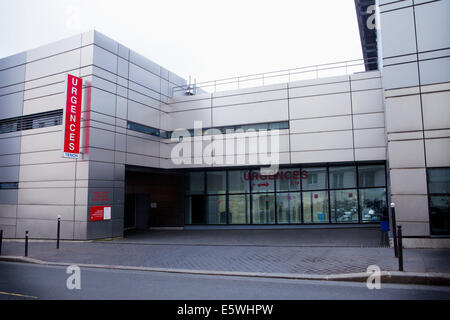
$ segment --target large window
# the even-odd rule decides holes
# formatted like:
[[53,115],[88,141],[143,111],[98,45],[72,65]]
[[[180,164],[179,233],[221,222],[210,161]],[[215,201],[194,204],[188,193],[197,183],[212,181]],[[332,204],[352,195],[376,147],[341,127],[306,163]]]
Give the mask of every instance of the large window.
[[252,200],[253,208],[253,224],[275,224],[275,200],[273,194],[253,194],[252,196],[253,202]]
[[[276,175],[268,176],[261,175],[259,169],[220,169],[186,172],[186,224],[227,224],[231,225],[244,224],[316,224],[339,223],[377,223],[386,212],[386,178],[385,165],[359,165],[300,167],[281,168]],[[444,202],[448,203],[448,193],[443,194],[437,193],[429,201],[442,212]],[[439,193],[442,188],[435,184],[432,189]],[[440,222],[443,218],[436,218]]]
[[291,223],[297,224],[301,223],[301,201],[299,193],[277,193],[277,220],[279,224],[293,224]]
[[229,195],[229,224],[250,224],[250,203],[249,201],[250,195],[245,194],[241,195]]
[[191,194],[203,194],[205,189],[205,181],[204,172],[190,172],[188,175],[188,193]]
[[225,194],[226,192],[226,171],[210,171],[208,172],[207,173],[207,193],[210,194]]
[[302,193],[303,205],[303,219],[304,223],[328,223],[328,195],[326,191],[311,191]]
[[360,196],[361,218],[362,222],[373,222],[380,221],[383,215],[387,215],[386,208],[386,188],[372,188],[370,189],[360,189]]
[[430,224],[431,234],[434,235],[450,235],[450,168],[435,168],[427,170],[428,179],[429,201]]
[[231,170],[229,171],[228,172],[228,189],[229,193],[245,193],[249,192],[249,177],[250,171],[248,170]]
[[343,190],[330,190],[330,200],[331,218],[331,222],[338,223],[351,223],[358,222],[358,214],[357,189],[345,189]]
[[226,199],[224,195],[215,195],[213,196],[207,196],[207,224],[226,224],[227,222]]
[[361,222],[375,222],[380,221],[383,215],[387,215],[386,190],[386,174],[384,165],[370,165],[364,166],[358,166],[359,188],[359,195],[360,218]]

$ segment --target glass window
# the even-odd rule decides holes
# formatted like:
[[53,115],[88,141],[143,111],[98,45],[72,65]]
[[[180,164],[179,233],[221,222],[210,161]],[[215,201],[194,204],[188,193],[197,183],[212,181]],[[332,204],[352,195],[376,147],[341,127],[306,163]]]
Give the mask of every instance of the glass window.
[[18,120],[14,120],[10,121],[0,122],[0,133],[5,133],[17,131],[17,128]]
[[277,219],[278,223],[282,224],[287,223],[301,223],[301,202],[299,193],[277,193]]
[[231,170],[233,171],[228,171],[228,187],[229,193],[245,193],[249,192],[249,188],[250,172],[249,170]]
[[428,177],[429,193],[434,194],[450,194],[450,168],[436,168],[434,169],[428,169]]
[[277,186],[277,191],[287,191],[300,190],[300,180],[304,177],[300,169],[293,168],[291,169],[283,169],[279,170],[275,177],[276,182]]
[[431,234],[436,235],[450,235],[450,168],[435,168],[427,170],[428,172],[429,202],[430,222]]
[[215,196],[207,196],[207,224],[227,224],[226,199],[226,195],[217,195]]
[[330,206],[331,222],[342,223],[351,223],[358,222],[358,216],[357,189],[348,189],[346,190],[330,190]]
[[385,176],[385,169],[384,165],[372,165],[368,166],[358,166],[359,182],[359,188],[368,187],[383,187],[386,185]]
[[206,224],[206,204],[204,195],[193,195],[185,198],[185,218],[186,224]]
[[131,130],[140,132],[156,136],[159,136],[160,134],[160,133],[159,129],[157,129],[147,126],[129,121],[128,120],[127,127],[127,128]]
[[282,121],[284,122],[279,122],[269,123],[269,130],[277,129],[281,130],[284,129],[288,129],[289,127],[289,122],[287,121]]
[[303,202],[303,219],[304,223],[328,223],[328,195],[327,191],[313,191],[309,192],[302,192]]
[[226,171],[208,171],[207,174],[207,193],[210,194],[215,194],[219,193],[221,194],[226,192]]
[[1,182],[0,185],[0,189],[18,189],[18,182]]
[[443,195],[437,196],[430,196],[430,223],[431,231],[433,235],[450,235],[450,199],[449,195]]
[[359,195],[360,195],[361,222],[373,222],[380,221],[382,216],[386,213],[387,208],[386,199],[386,188],[374,188],[370,189],[360,189]]
[[229,209],[230,213],[229,218],[229,224],[250,224],[250,206],[249,199],[250,195],[244,194],[246,195],[229,195]]
[[328,185],[327,180],[327,172],[326,168],[306,168],[301,171],[304,177],[302,181],[302,189],[305,190],[315,190],[326,189]]
[[204,172],[190,172],[189,175],[189,193],[192,194],[203,194],[204,192]]
[[192,201],[191,197],[185,197],[185,224],[192,224]]
[[241,127],[244,131],[253,130],[257,131],[262,130],[267,130],[268,128],[268,123],[261,123],[259,124],[250,124],[241,126]]
[[275,207],[274,194],[252,194],[253,216],[253,224],[275,224]]
[[356,168],[353,166],[346,167],[329,167],[329,173],[330,189],[354,188],[356,187]]
[[274,191],[275,180],[275,176],[265,176],[260,174],[260,170],[259,169],[257,170],[252,170],[250,174],[251,174],[251,185],[252,191],[253,193],[258,192],[270,192]]

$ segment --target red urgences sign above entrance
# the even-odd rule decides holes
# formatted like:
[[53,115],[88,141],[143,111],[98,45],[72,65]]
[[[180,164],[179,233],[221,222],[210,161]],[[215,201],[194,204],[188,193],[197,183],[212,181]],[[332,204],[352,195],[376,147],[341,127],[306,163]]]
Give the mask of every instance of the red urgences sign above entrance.
[[64,128],[63,153],[63,157],[79,159],[79,154],[81,125],[82,87],[82,79],[69,74],[66,83],[66,103],[64,111],[64,122],[63,126]]

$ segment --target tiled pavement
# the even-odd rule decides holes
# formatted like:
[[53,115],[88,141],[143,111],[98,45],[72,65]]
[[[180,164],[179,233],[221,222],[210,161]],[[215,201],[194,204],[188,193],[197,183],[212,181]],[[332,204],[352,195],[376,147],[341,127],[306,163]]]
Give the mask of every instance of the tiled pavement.
[[[59,250],[55,249],[55,242],[29,242],[29,257],[45,261],[58,262],[150,267],[157,268],[226,271],[284,273],[325,274],[334,274],[358,272],[365,272],[368,266],[375,264],[385,271],[397,271],[398,263],[391,248],[377,247],[378,236],[374,232],[371,246],[368,238],[359,241],[366,246],[358,246],[358,236],[356,231],[332,231],[326,236],[323,231],[311,232],[309,236],[295,230],[257,230],[247,231],[211,230],[203,232],[196,230],[187,231],[163,231],[133,234],[122,240],[87,242],[62,242]],[[418,272],[443,272],[450,273],[450,249],[404,249],[404,261],[405,271]],[[17,241],[4,241],[2,255],[10,255],[23,256],[25,243]],[[329,235],[335,236],[331,242]]]

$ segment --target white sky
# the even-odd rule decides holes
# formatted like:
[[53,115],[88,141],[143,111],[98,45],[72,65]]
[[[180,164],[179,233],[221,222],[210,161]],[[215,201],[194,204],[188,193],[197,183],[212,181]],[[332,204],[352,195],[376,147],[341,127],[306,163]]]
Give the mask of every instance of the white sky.
[[0,57],[4,57],[95,28],[99,31],[187,79],[190,75],[199,82],[233,76],[339,61],[362,58],[361,48],[354,4],[354,0],[278,0],[274,1],[232,0],[223,1],[209,0],[192,0],[188,1],[170,0],[153,1],[129,0],[123,1],[107,0],[0,0]]

